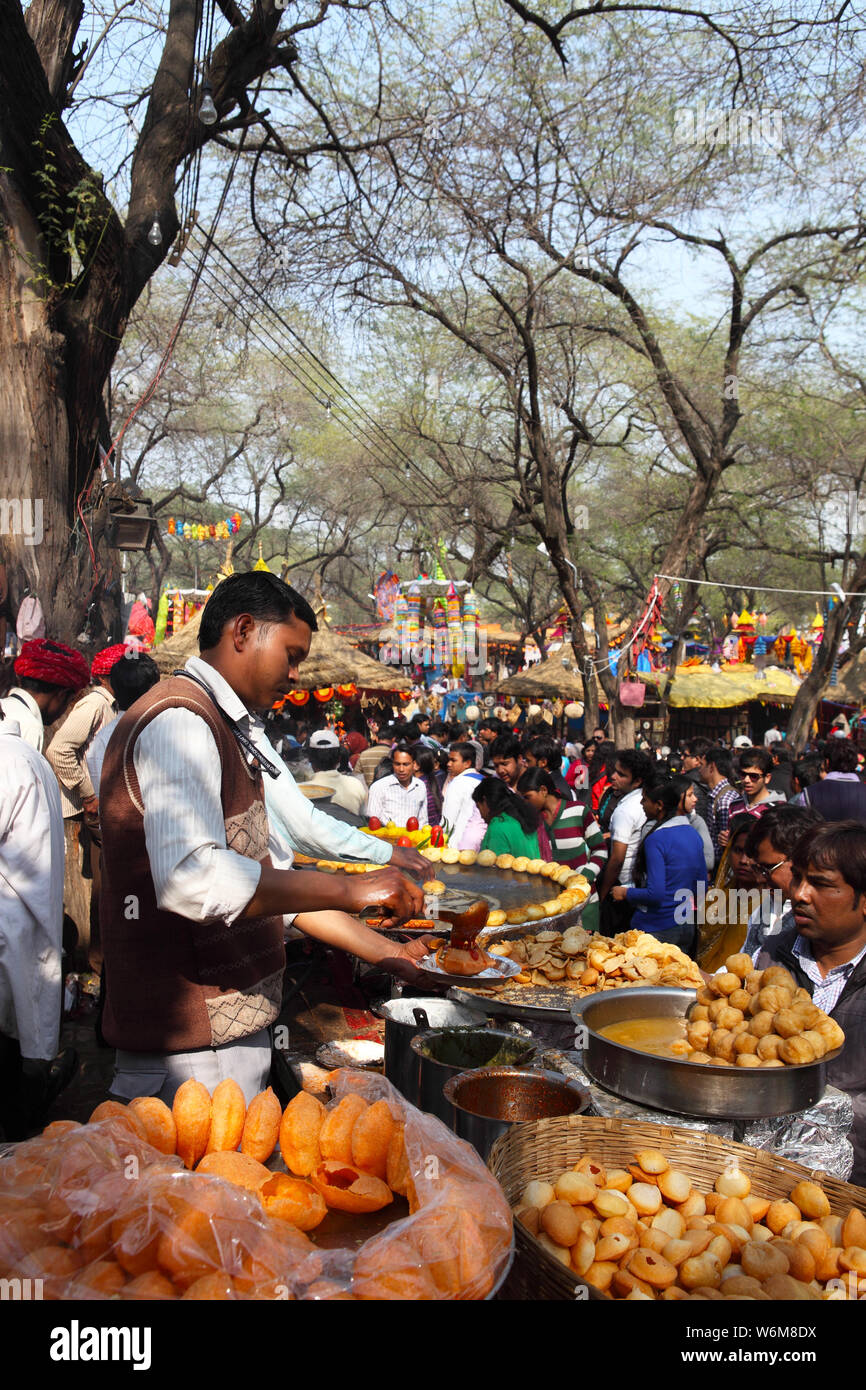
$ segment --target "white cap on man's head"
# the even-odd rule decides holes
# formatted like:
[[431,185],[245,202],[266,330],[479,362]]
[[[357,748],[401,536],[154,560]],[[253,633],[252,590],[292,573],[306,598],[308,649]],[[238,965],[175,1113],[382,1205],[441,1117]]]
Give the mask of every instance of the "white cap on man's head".
[[339,739],[333,731],[329,730],[320,730],[313,733],[310,737],[308,745],[312,748],[340,747]]

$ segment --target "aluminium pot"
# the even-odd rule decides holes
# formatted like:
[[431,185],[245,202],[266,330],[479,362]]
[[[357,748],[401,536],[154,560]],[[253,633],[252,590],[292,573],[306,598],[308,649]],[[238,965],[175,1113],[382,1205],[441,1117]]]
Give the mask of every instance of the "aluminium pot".
[[410,1041],[410,1046],[419,1063],[419,1097],[417,1103],[421,1110],[437,1117],[450,1127],[454,1124],[453,1108],[442,1092],[445,1084],[452,1076],[489,1065],[528,1066],[537,1051],[535,1039],[507,1030],[488,1027],[484,1018],[481,1026],[439,1028],[417,1033]]
[[418,1033],[432,1028],[483,1026],[486,1020],[484,1013],[467,1005],[442,998],[403,998],[381,1000],[372,1006],[374,1014],[385,1020],[384,1061],[384,1075],[411,1104],[419,1106],[419,1058],[410,1048],[411,1039]]
[[444,1093],[452,1108],[452,1126],[459,1137],[471,1142],[485,1162],[496,1139],[515,1124],[585,1112],[591,1103],[589,1093],[557,1073],[506,1067],[491,1067],[458,1074],[445,1082]]

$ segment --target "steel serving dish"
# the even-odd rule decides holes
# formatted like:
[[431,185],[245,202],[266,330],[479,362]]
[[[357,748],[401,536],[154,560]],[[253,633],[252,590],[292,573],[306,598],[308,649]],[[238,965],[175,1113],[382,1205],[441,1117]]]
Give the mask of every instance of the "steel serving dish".
[[821,1098],[827,1084],[827,1063],[840,1054],[840,1048],[811,1064],[761,1068],[719,1067],[652,1055],[603,1037],[598,1030],[617,1022],[652,1017],[683,1017],[697,996],[694,990],[672,987],[633,987],[594,993],[574,1002],[570,1011],[577,1027],[583,1026],[583,1065],[586,1072],[606,1090],[659,1111],[715,1119],[758,1119],[808,1110]]
[[515,1124],[538,1119],[584,1112],[591,1102],[588,1092],[556,1073],[497,1066],[458,1073],[444,1083],[443,1094],[452,1107],[452,1126],[458,1136],[471,1143],[485,1161],[496,1139]]

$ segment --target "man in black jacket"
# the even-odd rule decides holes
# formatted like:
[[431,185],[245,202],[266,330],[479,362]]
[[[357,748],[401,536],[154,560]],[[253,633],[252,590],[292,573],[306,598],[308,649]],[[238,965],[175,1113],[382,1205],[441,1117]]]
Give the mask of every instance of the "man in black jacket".
[[816,826],[804,834],[792,852],[790,896],[794,925],[767,939],[756,955],[755,966],[761,970],[774,963],[786,967],[801,986],[809,991],[815,1004],[838,1023],[846,1035],[842,1053],[827,1064],[829,1083],[850,1094],[854,1105],[854,1122],[849,1136],[854,1148],[854,1167],[850,1181],[862,1185],[866,1182],[866,944],[866,827],[855,819]]
[[707,823],[708,805],[708,792],[707,788],[700,778],[700,765],[702,757],[712,745],[711,740],[705,737],[696,737],[689,740],[682,745],[682,773],[693,783],[697,797],[695,812]]

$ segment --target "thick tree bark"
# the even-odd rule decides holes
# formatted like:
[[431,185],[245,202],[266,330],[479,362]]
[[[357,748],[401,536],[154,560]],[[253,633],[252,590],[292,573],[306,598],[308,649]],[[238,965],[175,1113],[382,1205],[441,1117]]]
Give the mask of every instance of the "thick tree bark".
[[[825,690],[834,664],[838,657],[840,644],[849,623],[856,629],[863,612],[865,599],[862,593],[855,592],[848,595],[844,603],[837,604],[831,611],[826,622],[822,641],[816,651],[812,668],[804,678],[795,698],[788,723],[787,742],[797,753],[801,752],[811,736],[812,725]],[[863,590],[866,585],[866,556],[859,563],[852,579],[848,581],[852,590]]]
[[[73,49],[83,13],[82,0],[32,0],[25,19],[18,0],[0,0],[0,362],[0,496],[15,509],[26,506],[41,517],[40,539],[2,518],[0,539],[14,607],[27,586],[39,594],[50,635],[74,643],[90,610],[89,639],[95,642],[118,636],[121,590],[116,553],[108,549],[104,533],[106,507],[92,513],[100,447],[110,444],[103,392],[132,307],[169,250],[179,227],[174,195],[177,170],[187,156],[215,132],[190,118],[196,30],[201,21],[201,0],[171,0],[164,44],[131,168],[130,206],[125,227],[105,194],[102,181],[77,150],[60,118],[78,61]],[[214,98],[221,113],[246,99],[245,84],[298,56],[292,40],[277,33],[281,17],[272,0],[263,0],[211,55]],[[147,231],[158,216],[164,238],[156,249],[147,241]],[[72,271],[71,239],[82,268]]]

